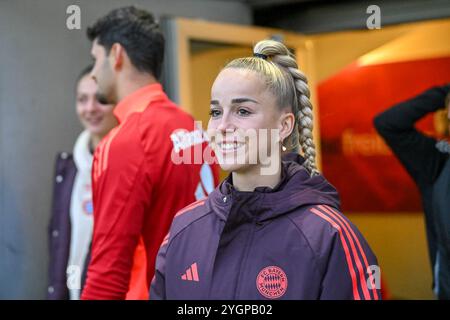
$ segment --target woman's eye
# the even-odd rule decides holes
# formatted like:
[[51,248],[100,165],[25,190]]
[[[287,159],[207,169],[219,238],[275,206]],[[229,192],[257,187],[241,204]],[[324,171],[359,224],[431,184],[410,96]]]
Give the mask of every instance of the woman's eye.
[[239,115],[242,116],[247,116],[251,114],[252,113],[245,109],[239,109],[238,112]]
[[82,104],[85,104],[87,102],[87,98],[84,96],[80,97],[78,97],[78,102]]
[[209,113],[211,117],[214,117],[212,118],[220,116],[220,112],[219,110],[211,109]]

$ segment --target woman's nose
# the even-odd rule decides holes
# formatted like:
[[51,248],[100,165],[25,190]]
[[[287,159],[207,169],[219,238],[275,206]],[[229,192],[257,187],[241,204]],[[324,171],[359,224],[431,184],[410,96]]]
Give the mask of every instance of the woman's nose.
[[222,117],[218,126],[217,129],[218,130],[225,133],[226,132],[233,132],[236,128],[235,126],[228,115],[226,114],[225,113]]
[[95,97],[90,99],[89,99],[86,105],[86,110],[90,112],[94,112],[97,109],[98,103]]

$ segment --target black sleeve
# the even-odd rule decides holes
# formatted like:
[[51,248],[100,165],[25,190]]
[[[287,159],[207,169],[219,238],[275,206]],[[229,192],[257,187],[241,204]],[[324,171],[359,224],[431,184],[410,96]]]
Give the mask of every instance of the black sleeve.
[[378,132],[383,138],[406,169],[416,182],[422,181],[432,183],[438,175],[446,159],[446,155],[438,151],[435,146],[437,141],[433,138],[426,135],[418,131],[415,127],[415,123],[429,113],[433,112],[445,107],[445,97],[449,93],[450,85],[446,85],[432,88],[409,100],[398,104],[381,113],[375,117],[374,122],[375,127]]
[[60,152],[56,156],[54,163],[52,180],[53,186],[51,198],[50,218],[47,227],[48,249],[51,257],[51,253],[52,243],[54,240],[52,236],[52,232],[54,228],[56,223],[55,211],[55,194],[56,186],[55,179],[58,174],[58,168],[60,156]]

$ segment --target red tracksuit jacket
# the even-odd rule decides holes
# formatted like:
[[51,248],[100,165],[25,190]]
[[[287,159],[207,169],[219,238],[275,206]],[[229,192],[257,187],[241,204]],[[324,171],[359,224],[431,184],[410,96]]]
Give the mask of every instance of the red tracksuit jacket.
[[[93,173],[94,229],[92,247],[92,255],[82,299],[108,299],[145,298],[141,292],[148,292],[148,287],[154,273],[155,258],[159,246],[168,230],[174,215],[177,211],[196,200],[195,193],[200,197],[205,195],[214,188],[213,178],[218,179],[217,167],[199,164],[177,164],[172,161],[172,154],[174,150],[180,154],[188,149],[207,148],[206,142],[188,138],[202,131],[195,128],[193,118],[170,101],[163,91],[160,84],[152,84],[138,90],[120,102],[116,107],[114,112],[119,121],[119,126],[112,130],[97,148],[94,156]],[[200,181],[200,171],[207,180]]]

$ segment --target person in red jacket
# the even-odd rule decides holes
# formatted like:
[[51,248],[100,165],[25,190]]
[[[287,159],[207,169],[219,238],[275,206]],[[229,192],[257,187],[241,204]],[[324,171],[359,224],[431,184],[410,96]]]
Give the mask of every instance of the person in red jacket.
[[174,214],[180,209],[196,200],[195,193],[200,197],[213,189],[214,169],[205,164],[173,161],[174,152],[182,153],[198,147],[207,148],[206,139],[185,139],[191,136],[204,137],[203,132],[196,128],[193,118],[168,99],[157,79],[160,75],[164,51],[164,38],[151,13],[131,6],[113,10],[87,30],[88,37],[93,43],[91,53],[95,61],[91,75],[98,83],[98,95],[101,100],[116,104],[114,113],[120,123],[102,141],[95,151],[92,173],[94,213],[94,228],[90,262],[82,299],[139,299],[148,297],[149,282],[153,278],[155,259],[159,245],[167,232]]

